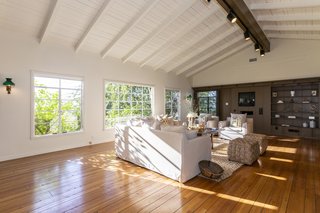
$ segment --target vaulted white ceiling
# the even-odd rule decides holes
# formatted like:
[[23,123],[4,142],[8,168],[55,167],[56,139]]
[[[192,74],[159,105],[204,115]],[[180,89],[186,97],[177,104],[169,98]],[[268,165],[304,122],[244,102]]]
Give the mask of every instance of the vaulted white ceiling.
[[[239,27],[228,22],[226,18],[226,12],[213,0],[208,4],[203,0],[0,0],[0,28],[16,31],[31,36],[37,37],[40,43],[49,42],[54,42],[73,47],[75,52],[84,51],[89,51],[95,54],[99,54],[102,58],[111,57],[120,59],[125,63],[129,61],[144,67],[149,67],[155,70],[170,72],[174,72],[178,75],[191,76],[208,68],[237,52],[253,44],[243,40],[243,32]],[[269,38],[320,39],[320,0],[245,0],[259,24]]]

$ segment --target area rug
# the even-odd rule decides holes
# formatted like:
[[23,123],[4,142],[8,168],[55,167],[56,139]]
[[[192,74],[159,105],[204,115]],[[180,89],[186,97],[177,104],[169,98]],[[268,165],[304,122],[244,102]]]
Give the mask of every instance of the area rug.
[[[229,142],[228,140],[225,140],[217,138],[213,138],[213,142],[212,157],[211,161],[216,163],[220,165],[224,170],[224,171],[221,177],[220,178],[212,179],[213,180],[217,182],[219,182],[229,177],[233,174],[233,172],[240,168],[243,164],[237,162],[231,161],[228,160],[227,151],[228,146]],[[206,176],[200,175],[201,176],[207,178]]]

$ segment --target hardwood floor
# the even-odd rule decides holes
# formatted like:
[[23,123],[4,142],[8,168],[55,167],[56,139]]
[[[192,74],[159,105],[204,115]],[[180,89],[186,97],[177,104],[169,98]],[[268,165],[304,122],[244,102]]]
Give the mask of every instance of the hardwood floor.
[[303,139],[285,138],[272,138],[266,153],[256,162],[251,166],[243,166],[229,178],[219,183],[199,177],[193,179],[184,184],[173,181],[160,175],[116,158],[113,151],[113,143],[107,143],[20,159],[3,162],[0,162],[0,212],[156,212],[290,212],[320,212],[320,141]]

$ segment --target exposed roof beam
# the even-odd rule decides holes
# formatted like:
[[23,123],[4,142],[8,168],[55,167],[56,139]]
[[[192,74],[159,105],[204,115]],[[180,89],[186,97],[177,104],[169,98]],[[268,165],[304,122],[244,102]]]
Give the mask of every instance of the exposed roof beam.
[[287,34],[285,33],[267,32],[267,34],[269,38],[284,39],[294,39],[309,40],[311,39],[316,40],[320,40],[320,35],[314,34]]
[[122,60],[124,63],[128,61],[138,50],[148,44],[154,38],[158,35],[167,27],[173,22],[182,14],[192,6],[196,0],[186,0],[182,3],[184,4],[180,7],[178,5],[177,9],[176,9],[159,24],[159,27],[155,28],[150,34],[139,43],[122,58]]
[[39,35],[39,43],[42,43],[45,39],[52,24],[56,18],[57,16],[57,12],[62,0],[55,0],[51,2],[51,6],[50,7],[49,12],[45,20],[41,29],[41,31]]
[[284,2],[280,2],[262,3],[253,3],[249,6],[251,10],[261,10],[284,9],[303,8],[312,7],[316,7],[320,6],[320,1],[318,0],[302,0],[304,1],[298,0],[294,0],[296,1]]
[[273,31],[320,31],[320,25],[264,25],[263,28],[264,30]]
[[242,30],[246,31],[247,28],[250,31],[251,37],[259,43],[261,47],[266,51],[264,52],[269,52],[270,50],[270,43],[268,39],[252,14],[250,10],[244,1],[245,0],[217,0],[217,1],[224,9],[228,14],[231,9],[232,9],[235,14],[238,18],[237,23]]
[[[239,30],[237,29],[239,28],[233,27],[218,35],[212,40],[211,41],[206,43],[206,47],[205,49],[201,49],[199,48],[201,45],[201,41],[192,46],[182,53],[176,56],[173,60],[178,61],[180,62],[173,67],[166,71],[169,72],[176,70],[180,67],[182,67],[191,62],[192,60],[192,58],[197,57],[195,56],[203,54],[208,50],[209,50],[214,47],[214,45],[220,42],[227,37],[232,34]],[[179,61],[179,58],[184,56],[185,54],[185,57],[181,60]]]
[[220,55],[214,60],[210,62],[212,63],[210,63],[198,68],[199,69],[193,70],[193,71],[186,74],[186,77],[190,77],[200,72],[204,71],[218,63],[231,56],[241,51],[251,45],[253,44],[249,42],[245,42],[245,43],[237,47],[232,49],[232,50],[225,53],[221,55],[221,53],[216,54],[216,55]]
[[99,10],[98,12],[87,28],[85,32],[81,37],[75,46],[75,51],[78,52],[81,47],[84,43],[90,33],[94,27],[100,20],[103,16],[107,10],[108,6],[110,6],[110,4],[111,0],[105,0],[105,1],[102,6]]
[[101,53],[102,58],[105,58],[107,55],[119,40],[122,38],[133,28],[145,17],[153,6],[158,3],[159,0],[149,0],[132,20],[125,26],[107,46]]
[[257,21],[272,21],[276,22],[287,21],[307,21],[320,20],[320,16],[319,15],[317,16],[313,14],[309,14],[305,13],[307,14],[295,15],[257,15]]
[[[190,64],[179,70],[177,73],[177,75],[183,74],[182,73],[190,71],[190,69],[196,69],[194,68],[204,65],[202,64],[206,64],[215,59],[215,54],[222,51],[239,42],[245,42],[242,36],[238,36],[227,42],[221,42],[222,44],[216,48],[214,44],[212,47],[214,50],[210,52],[204,54],[200,54],[198,55],[196,60],[192,60]],[[249,42],[247,43],[251,43],[251,44],[253,43]]]
[[196,38],[186,45],[185,45],[179,50],[173,54],[167,57],[162,60],[160,60],[160,62],[155,69],[156,70],[160,69],[164,64],[168,64],[168,62],[174,61],[187,52],[192,51],[197,47],[204,41],[201,41],[211,34],[216,33],[215,31],[224,26],[225,26],[225,23],[223,22],[219,22],[212,30],[208,30],[205,32],[201,34],[202,35]]
[[216,7],[212,8],[208,8],[212,10],[202,17],[198,19],[193,19],[192,23],[186,24],[186,26],[182,29],[177,32],[179,33],[177,33],[167,40],[164,45],[162,45],[154,52],[146,58],[140,63],[141,68],[142,67],[144,66],[154,58],[155,58],[160,55],[164,51],[171,46],[180,39],[186,34],[191,31],[195,28],[205,20],[211,16],[218,11],[218,8]]

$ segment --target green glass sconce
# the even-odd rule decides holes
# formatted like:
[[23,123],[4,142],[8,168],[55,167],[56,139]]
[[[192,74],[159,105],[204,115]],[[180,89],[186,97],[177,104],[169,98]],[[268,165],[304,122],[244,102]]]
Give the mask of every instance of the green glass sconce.
[[15,86],[14,82],[12,82],[12,78],[6,78],[6,80],[3,84],[5,87],[6,85],[6,90],[8,94],[11,94],[11,88]]

